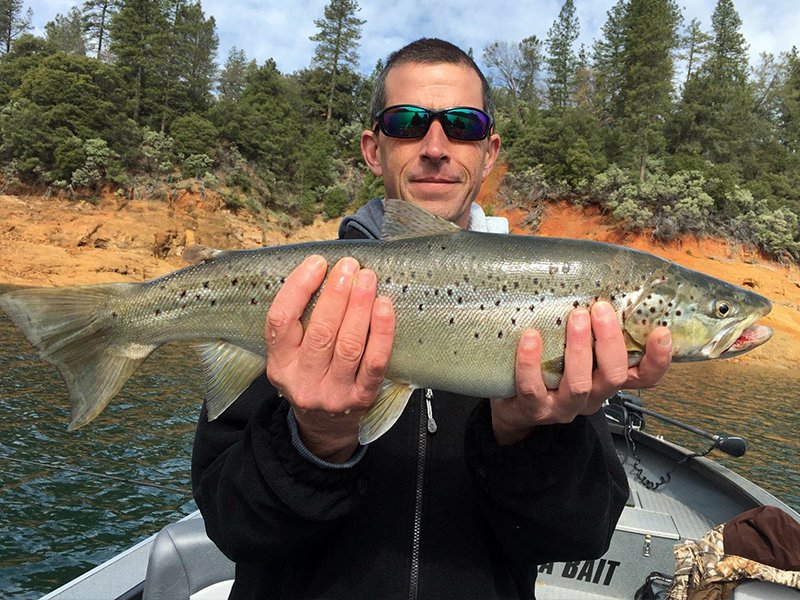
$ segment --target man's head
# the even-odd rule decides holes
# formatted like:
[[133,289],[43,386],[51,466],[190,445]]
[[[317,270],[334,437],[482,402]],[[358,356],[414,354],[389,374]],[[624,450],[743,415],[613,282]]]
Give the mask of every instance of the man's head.
[[[373,173],[383,176],[387,197],[401,198],[466,227],[468,223],[470,205],[477,195],[482,181],[488,175],[497,156],[500,144],[499,136],[489,131],[484,139],[469,141],[458,140],[458,132],[451,128],[451,138],[446,134],[442,121],[445,117],[432,119],[429,127],[422,137],[410,138],[389,137],[377,126],[362,133],[362,154]],[[399,105],[409,105],[437,111],[457,107],[477,108],[490,115],[493,111],[489,86],[476,64],[468,55],[450,43],[435,39],[420,39],[392,54],[378,79],[371,107],[373,120],[384,108]]]

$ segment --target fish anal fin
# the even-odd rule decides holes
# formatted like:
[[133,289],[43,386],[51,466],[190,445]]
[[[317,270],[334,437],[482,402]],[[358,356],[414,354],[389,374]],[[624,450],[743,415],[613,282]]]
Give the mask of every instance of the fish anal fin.
[[252,352],[225,341],[217,341],[197,345],[200,352],[200,360],[205,373],[207,386],[206,399],[209,420],[214,420],[232,404],[245,390],[266,368],[266,357]]
[[359,444],[364,445],[373,442],[389,430],[399,418],[405,408],[412,393],[416,388],[410,385],[386,380],[382,385],[378,398],[372,408],[362,416],[359,425]]
[[406,201],[394,199],[385,199],[384,204],[384,216],[382,230],[382,238],[387,241],[420,237],[426,237],[436,235],[450,235],[463,231],[456,224],[435,215]]

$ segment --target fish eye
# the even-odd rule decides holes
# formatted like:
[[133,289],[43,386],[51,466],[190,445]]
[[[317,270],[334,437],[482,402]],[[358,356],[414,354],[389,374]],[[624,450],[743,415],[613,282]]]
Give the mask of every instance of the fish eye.
[[731,305],[726,301],[718,301],[715,306],[715,311],[717,316],[722,317],[726,317],[731,313],[732,309]]

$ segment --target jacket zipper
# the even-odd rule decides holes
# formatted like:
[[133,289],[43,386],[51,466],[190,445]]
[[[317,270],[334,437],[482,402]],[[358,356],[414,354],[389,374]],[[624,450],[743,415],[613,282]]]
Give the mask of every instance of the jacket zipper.
[[[421,528],[423,493],[425,466],[427,446],[427,435],[436,433],[437,425],[433,417],[432,404],[433,392],[430,388],[424,392],[424,406],[420,403],[420,414],[419,425],[416,485],[411,562],[410,587],[409,600],[417,600],[418,596],[419,581]],[[423,399],[422,393],[419,398]]]

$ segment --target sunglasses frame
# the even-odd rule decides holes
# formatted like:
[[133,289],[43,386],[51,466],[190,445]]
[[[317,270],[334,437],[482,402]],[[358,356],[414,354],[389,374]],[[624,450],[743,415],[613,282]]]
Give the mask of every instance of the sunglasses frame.
[[[388,137],[399,139],[421,139],[427,134],[434,120],[439,120],[443,130],[449,139],[454,141],[467,142],[480,141],[489,137],[493,129],[494,123],[494,119],[484,111],[475,107],[463,106],[453,107],[437,111],[416,105],[408,104],[399,104],[387,107],[378,112],[375,116],[375,126],[373,130],[376,132],[379,130]],[[402,108],[418,109],[429,114],[429,120],[427,125],[421,135],[413,136],[393,135],[387,131],[382,118],[387,111]],[[449,111],[463,110],[474,111],[484,116],[488,122],[484,133],[481,137],[473,139],[465,139],[451,136],[447,131],[451,126],[447,124],[444,117]]]

